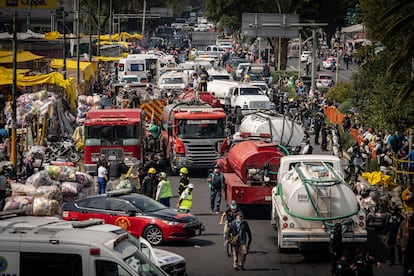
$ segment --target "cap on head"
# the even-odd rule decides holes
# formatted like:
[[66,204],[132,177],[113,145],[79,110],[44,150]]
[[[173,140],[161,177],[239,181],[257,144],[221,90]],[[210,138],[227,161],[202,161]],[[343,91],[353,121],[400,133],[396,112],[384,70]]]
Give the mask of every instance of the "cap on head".
[[152,167],[148,169],[148,173],[151,174],[155,174],[156,173],[156,169]]
[[230,205],[231,209],[236,209],[237,208],[237,204],[235,200],[232,200],[231,203],[231,207]]
[[191,183],[189,183],[188,186],[188,188],[193,189],[194,187],[195,186]]
[[244,216],[242,211],[238,211],[240,212],[237,212],[237,216],[241,217],[242,219]]

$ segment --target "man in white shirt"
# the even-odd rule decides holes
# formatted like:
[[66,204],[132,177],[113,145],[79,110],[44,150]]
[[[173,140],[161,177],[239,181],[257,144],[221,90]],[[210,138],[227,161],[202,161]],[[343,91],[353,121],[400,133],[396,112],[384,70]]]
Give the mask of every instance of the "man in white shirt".
[[98,194],[102,194],[105,193],[108,180],[108,176],[107,163],[106,161],[103,161],[99,167],[98,170]]

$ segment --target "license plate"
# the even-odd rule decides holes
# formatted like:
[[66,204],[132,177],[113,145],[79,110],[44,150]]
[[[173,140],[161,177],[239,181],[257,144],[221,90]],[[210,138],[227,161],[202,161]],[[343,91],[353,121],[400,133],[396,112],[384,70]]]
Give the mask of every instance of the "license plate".
[[265,201],[271,201],[271,196],[265,196]]

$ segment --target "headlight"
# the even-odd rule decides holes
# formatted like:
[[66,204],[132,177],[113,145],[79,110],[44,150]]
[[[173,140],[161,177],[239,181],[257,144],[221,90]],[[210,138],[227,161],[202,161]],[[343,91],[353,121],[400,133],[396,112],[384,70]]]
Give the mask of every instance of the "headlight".
[[177,226],[181,223],[180,222],[176,221],[170,221],[164,220],[166,221],[162,221],[166,224],[172,226]]

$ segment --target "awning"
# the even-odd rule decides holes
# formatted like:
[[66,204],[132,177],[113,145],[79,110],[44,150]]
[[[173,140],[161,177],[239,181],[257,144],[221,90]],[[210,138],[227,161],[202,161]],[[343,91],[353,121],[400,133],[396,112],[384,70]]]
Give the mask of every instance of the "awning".
[[125,57],[111,57],[101,56],[97,56],[93,58],[99,61],[107,62],[112,61],[118,61],[123,58]]
[[356,24],[358,25],[354,25],[342,28],[341,32],[344,33],[362,32],[364,31],[364,25],[362,24]]
[[[84,78],[87,82],[92,76],[92,79],[95,75],[94,69],[93,66],[91,62],[80,61],[79,65],[80,67],[80,71],[84,73]],[[63,66],[63,59],[53,59],[50,64],[50,67],[56,69],[61,69]],[[76,61],[67,59],[66,62],[66,69],[69,70],[77,70],[78,66]]]
[[[43,58],[43,56],[39,56],[32,53],[28,51],[19,51],[17,54],[17,62],[25,62],[39,59]],[[0,64],[13,63],[13,52],[11,51],[1,51],[0,54]]]

